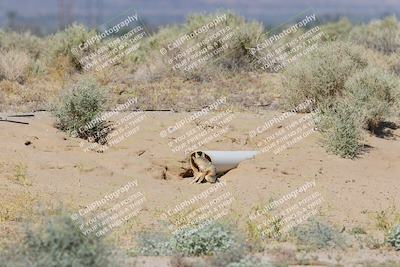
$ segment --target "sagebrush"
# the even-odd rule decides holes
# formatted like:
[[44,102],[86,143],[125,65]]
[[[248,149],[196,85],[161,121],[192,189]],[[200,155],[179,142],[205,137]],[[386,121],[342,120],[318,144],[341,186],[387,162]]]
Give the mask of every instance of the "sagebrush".
[[400,250],[400,224],[393,228],[389,234],[388,241],[389,244],[393,246],[396,250]]
[[106,143],[106,136],[111,132],[111,125],[101,117],[103,111],[105,111],[107,103],[107,91],[99,85],[96,81],[89,79],[83,79],[75,85],[70,88],[60,96],[59,102],[53,106],[53,113],[56,118],[56,127],[63,131],[67,132],[73,136],[78,137],[103,144]]
[[16,247],[10,249],[6,254],[2,256],[2,263],[7,267],[13,267],[17,266],[26,267],[68,267],[72,266],[77,267],[106,266],[115,266],[115,262],[111,260],[111,251],[107,244],[101,239],[91,236],[85,236],[78,227],[76,222],[66,215],[58,215],[47,220],[38,226],[32,226],[28,228],[24,238],[21,243],[15,245]]
[[375,68],[368,68],[357,73],[346,82],[345,87],[344,97],[347,98],[347,102],[356,114],[356,117],[364,128],[374,131],[378,128],[380,123],[390,119],[395,113],[397,106],[397,100],[400,90],[400,82],[398,78],[382,70]]
[[169,236],[161,233],[154,234],[145,232],[137,236],[137,246],[136,253],[140,255],[176,255],[190,256],[213,255],[214,253],[223,252],[239,246],[240,242],[237,236],[230,227],[216,223],[212,223],[201,228],[195,231],[192,229],[182,229]]
[[335,102],[338,97],[343,93],[345,84],[348,79],[353,73],[366,67],[368,63],[364,57],[361,49],[348,43],[337,41],[339,42],[328,43],[322,46],[316,51],[296,62],[285,70],[283,74],[285,78],[282,91],[283,104],[286,108],[291,109],[302,103],[308,99],[315,99],[315,105],[328,105]]
[[372,21],[367,25],[361,25],[354,28],[350,33],[350,39],[354,42],[364,46],[368,48],[374,49],[380,52],[387,54],[396,53],[400,51],[400,24],[395,16],[385,17],[383,20]]
[[333,106],[321,110],[318,122],[318,128],[323,137],[324,145],[327,151],[345,158],[349,158],[353,159],[360,154],[362,147],[362,134],[359,120],[354,112],[354,109],[346,102],[341,101]]

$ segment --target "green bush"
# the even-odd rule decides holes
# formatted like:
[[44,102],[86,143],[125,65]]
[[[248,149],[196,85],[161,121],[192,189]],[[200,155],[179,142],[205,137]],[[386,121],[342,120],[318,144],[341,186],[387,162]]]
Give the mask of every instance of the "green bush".
[[236,246],[238,242],[232,230],[225,226],[220,224],[211,224],[204,227],[197,231],[192,232],[191,229],[183,230],[179,231],[173,235],[170,241],[171,246],[174,251],[178,253],[186,256],[190,256],[211,255],[219,251],[226,251]]
[[[222,16],[226,15],[226,20],[221,21],[215,28],[211,28],[207,33],[199,34],[192,39],[187,41],[178,48],[168,54],[169,59],[202,41],[213,34],[226,27],[229,26],[234,34],[230,39],[225,42],[230,45],[227,49],[206,61],[207,69],[211,67],[216,67],[228,70],[251,70],[254,66],[252,63],[254,58],[250,52],[250,48],[255,47],[264,29],[261,23],[255,22],[248,22],[242,17],[230,12],[223,13],[218,12],[211,14],[195,14],[188,16],[186,22],[180,26],[171,26],[162,28],[159,32],[147,40],[146,44],[155,49],[159,56],[159,49],[168,45],[178,39],[182,36],[190,33],[198,29],[212,21],[218,16]],[[188,75],[195,78],[197,74],[205,71],[200,68],[190,71]],[[223,44],[218,41],[215,43],[210,43],[216,47],[222,47]],[[217,40],[225,36],[220,36]],[[201,49],[206,48],[203,45]]]
[[345,158],[355,158],[361,151],[362,146],[361,142],[362,138],[359,121],[351,105],[354,103],[348,103],[341,101],[334,106],[321,110],[319,117],[318,128],[322,134],[325,147],[327,151]]
[[396,250],[400,250],[400,224],[396,226],[395,226],[390,233],[388,238],[388,242],[391,246],[395,247]]
[[374,49],[381,52],[386,54],[397,53],[400,51],[400,24],[395,16],[390,16],[382,20],[374,21],[366,25],[361,25],[354,28],[350,33],[350,39],[356,43],[364,46],[368,48]]
[[[242,17],[232,12],[219,13],[203,15],[204,14],[196,14],[188,16],[186,23],[183,27],[184,31],[188,33],[205,25],[216,18],[216,16],[221,16],[226,15],[226,20],[221,23],[215,28],[219,30],[229,26],[234,34],[232,38],[227,41],[229,43],[229,47],[225,52],[218,55],[214,61],[217,65],[230,70],[248,70],[254,68],[252,63],[254,58],[250,52],[250,48],[256,46],[259,39],[263,33],[264,29],[263,25],[257,22],[251,22],[247,21]],[[205,38],[205,35],[200,35],[202,36],[195,41],[198,42]],[[211,30],[210,33],[214,33],[218,30]]]
[[100,266],[104,267],[109,266],[115,266],[115,262],[111,261],[109,248],[104,241],[93,236],[84,236],[74,221],[69,216],[61,215],[47,220],[44,224],[37,227],[33,227],[29,228],[23,240],[14,250],[9,252],[2,260],[6,267],[24,266],[25,267],[87,267]]
[[213,223],[195,231],[192,229],[184,229],[179,231],[168,237],[161,233],[152,234],[150,233],[143,233],[138,235],[136,239],[137,245],[135,252],[139,255],[173,255],[192,256],[211,255],[215,253],[223,252],[239,246],[239,241],[237,237],[229,227],[219,224]]
[[107,97],[105,89],[100,87],[94,80],[84,79],[65,92],[60,96],[59,103],[53,107],[53,113],[56,118],[56,122],[55,126],[59,129],[68,133],[73,136],[78,137],[103,144],[106,143],[105,138],[111,130],[111,125],[101,118],[101,114],[105,109]]
[[352,29],[353,27],[352,23],[350,22],[348,18],[342,18],[336,22],[328,23],[324,25],[322,25],[321,30],[321,31],[325,33],[323,37],[322,36],[323,40],[328,41],[344,40],[347,39],[348,35]]
[[372,131],[378,128],[380,123],[390,118],[394,113],[397,97],[400,90],[400,83],[398,78],[381,70],[374,68],[366,68],[366,69],[357,73],[348,80],[345,85],[345,91],[344,96],[352,107],[357,112],[357,117],[363,127]]
[[91,49],[89,49],[84,53],[79,53],[75,56],[71,50],[77,48],[79,52],[79,45],[85,42],[96,34],[94,30],[88,32],[85,27],[82,25],[73,24],[73,25],[69,27],[62,31],[58,32],[52,36],[48,38],[48,53],[50,64],[57,64],[57,59],[60,57],[66,57],[70,62],[74,68],[78,70],[82,70],[83,66],[79,61],[82,56],[90,53],[90,51],[94,51],[97,46],[95,44],[91,46]]
[[137,235],[136,240],[136,247],[135,254],[145,256],[165,256],[172,255],[172,249],[167,236],[164,234],[159,232],[155,233],[151,232],[142,232]]
[[28,32],[20,33],[9,31],[4,32],[0,30],[0,46],[3,50],[7,51],[11,51],[16,50],[23,51],[28,54],[34,59],[36,59],[40,57],[46,53],[46,49],[43,49],[46,45],[45,39],[35,36]]
[[345,241],[343,236],[337,230],[330,226],[324,223],[320,222],[316,220],[309,220],[309,221],[296,227],[292,231],[293,235],[298,243],[303,246],[315,249],[331,248],[335,247],[344,248],[345,246]]
[[337,41],[337,42],[328,43],[319,48],[287,68],[284,72],[284,80],[282,96],[283,98],[283,106],[289,109],[294,108],[308,99],[315,99],[316,106],[334,103],[343,92],[345,83],[352,73],[367,66],[367,61],[362,57],[362,52],[359,48],[347,43]]

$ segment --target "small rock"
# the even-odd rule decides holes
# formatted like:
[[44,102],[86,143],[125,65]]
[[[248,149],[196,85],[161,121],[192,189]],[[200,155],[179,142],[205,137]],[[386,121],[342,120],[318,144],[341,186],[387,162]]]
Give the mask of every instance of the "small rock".
[[24,144],[27,146],[31,145],[32,143],[32,142],[28,140],[28,142],[27,140]]

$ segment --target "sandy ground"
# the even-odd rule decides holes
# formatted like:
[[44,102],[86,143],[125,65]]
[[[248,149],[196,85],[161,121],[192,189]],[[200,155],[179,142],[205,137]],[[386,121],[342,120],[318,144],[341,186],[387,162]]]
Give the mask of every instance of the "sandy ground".
[[[147,112],[138,132],[130,136],[103,153],[97,153],[93,151],[84,152],[80,145],[81,140],[69,136],[53,127],[53,120],[48,113],[42,112],[29,119],[30,125],[15,124],[0,122],[0,189],[3,204],[7,206],[7,201],[15,202],[14,198],[21,192],[27,192],[37,198],[48,203],[61,203],[73,210],[78,210],[110,193],[133,180],[138,181],[138,188],[146,197],[144,208],[138,217],[138,224],[147,227],[157,226],[162,212],[210,188],[211,184],[206,183],[195,185],[189,183],[191,179],[178,177],[178,173],[188,166],[186,153],[181,152],[173,152],[167,143],[191,129],[193,123],[184,126],[178,132],[166,137],[160,137],[160,132],[190,114],[189,113]],[[235,197],[227,217],[236,219],[239,225],[244,225],[253,208],[267,204],[272,198],[277,199],[309,181],[315,181],[315,190],[323,196],[324,200],[319,211],[327,220],[340,227],[350,229],[356,225],[368,230],[375,230],[376,222],[373,218],[377,212],[400,209],[400,144],[398,140],[400,133],[398,128],[390,138],[380,138],[373,136],[366,136],[365,142],[369,145],[368,151],[355,160],[343,159],[326,153],[320,142],[320,134],[313,133],[277,155],[269,152],[260,154],[253,159],[242,162],[236,169],[232,170],[219,179],[227,184],[225,189]],[[207,150],[257,150],[257,144],[271,132],[277,131],[288,122],[275,125],[265,133],[250,139],[248,133],[272,117],[281,114],[275,111],[256,113],[234,113],[233,119],[229,124],[228,131],[200,148]],[[15,181],[15,165],[26,165],[26,181],[25,185]],[[305,115],[296,115],[296,120]],[[28,200],[24,205],[31,205]]]

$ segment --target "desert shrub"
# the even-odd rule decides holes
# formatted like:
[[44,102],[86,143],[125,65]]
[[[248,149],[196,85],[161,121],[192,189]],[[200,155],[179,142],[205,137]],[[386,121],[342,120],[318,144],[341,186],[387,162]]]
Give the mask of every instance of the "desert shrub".
[[29,71],[31,67],[32,61],[29,55],[24,52],[16,50],[12,50],[5,52],[0,52],[0,79],[5,79],[9,81],[17,81],[22,84],[26,79],[28,75]]
[[96,81],[88,79],[84,79],[62,94],[57,104],[54,105],[53,109],[53,113],[56,118],[55,126],[61,130],[67,132],[71,135],[99,143],[105,143],[105,138],[111,130],[111,125],[101,118],[101,112],[105,111],[107,97],[105,89],[100,87]]
[[315,249],[331,248],[335,247],[344,248],[345,246],[345,242],[344,238],[341,233],[329,225],[315,220],[310,220],[296,227],[291,231],[296,241],[303,246]]
[[192,256],[211,255],[215,253],[223,252],[236,247],[239,246],[239,241],[237,237],[230,228],[221,224],[214,223],[203,227],[194,232],[193,229],[182,229],[169,236],[159,233],[154,234],[146,233],[139,234],[136,238],[137,246],[135,253],[139,255],[173,255]]
[[348,43],[340,42],[334,42],[325,44],[317,50],[306,56],[287,68],[284,72],[284,83],[282,95],[283,97],[283,106],[289,109],[291,109],[302,103],[307,99],[316,99],[315,105],[330,103],[334,103],[337,97],[341,95],[344,89],[345,83],[352,73],[367,66],[367,62],[363,57],[360,49]]
[[27,231],[24,238],[19,245],[3,257],[3,263],[8,267],[22,266],[26,267],[30,266],[35,267],[67,267],[74,266],[78,267],[105,266],[116,266],[110,259],[110,250],[103,240],[99,239],[94,236],[84,236],[74,221],[68,215],[61,215],[50,218],[38,227],[30,227]]
[[389,70],[394,74],[400,77],[400,55],[396,54],[392,54],[388,59],[387,61],[389,66]]
[[400,51],[400,24],[397,20],[395,16],[392,16],[384,18],[386,19],[371,22],[367,25],[362,25],[355,27],[350,33],[350,39],[356,43],[364,46],[368,48],[374,49],[383,53],[388,54],[392,53],[396,53]]
[[248,248],[242,245],[243,244],[239,244],[235,246],[234,246],[228,250],[224,251],[219,251],[214,254],[210,259],[211,265],[214,266],[219,267],[223,267],[227,266],[232,263],[240,262],[246,256],[248,252]]
[[363,127],[372,131],[378,128],[379,124],[387,119],[394,114],[394,109],[396,105],[396,101],[400,91],[400,82],[398,78],[381,70],[374,68],[367,68],[352,76],[346,83],[344,96],[350,104],[357,114],[357,117]]
[[389,234],[388,238],[388,242],[391,246],[395,247],[396,250],[400,250],[400,224],[393,228]]
[[318,127],[321,133],[322,133],[324,145],[327,151],[345,158],[355,158],[361,151],[362,146],[361,142],[362,138],[359,121],[352,107],[351,108],[352,103],[348,103],[341,101],[333,107],[322,109],[319,118]]
[[[229,47],[225,52],[220,54],[216,59],[215,63],[220,66],[226,69],[235,71],[242,70],[251,70],[254,66],[254,57],[251,53],[251,48],[255,47],[264,31],[263,25],[254,21],[246,21],[244,18],[233,13],[226,13],[227,19],[221,28],[224,27],[229,26],[234,33],[233,37],[227,41],[229,43]],[[188,19],[188,25],[192,26],[192,21],[197,19],[197,17],[193,17],[192,19]],[[212,16],[209,16],[204,23],[212,20]],[[218,45],[222,47],[222,44]]]
[[8,51],[16,50],[23,51],[28,54],[31,58],[36,59],[38,58],[46,52],[43,48],[45,44],[45,40],[42,38],[33,35],[29,32],[17,33],[19,32],[8,31],[4,32],[0,31],[0,46],[3,50]]
[[[58,59],[61,57],[67,58],[74,68],[80,71],[83,67],[79,61],[79,58],[83,55],[75,56],[71,50],[77,48],[78,52],[79,50],[78,46],[85,42],[91,37],[95,35],[95,31],[87,31],[83,25],[74,24],[62,31],[58,32],[52,36],[48,40],[48,49],[49,59],[48,57],[49,64],[59,64]],[[94,50],[96,46],[95,44],[91,46]],[[91,49],[87,49],[87,53],[89,53]]]
[[[264,30],[263,25],[255,21],[251,22],[247,21],[242,17],[230,12],[223,14],[222,13],[209,15],[195,15],[191,16],[187,19],[186,28],[191,31],[204,25],[213,20],[216,15],[223,16],[221,15],[226,15],[226,19],[217,29],[221,29],[229,26],[234,34],[232,38],[227,41],[229,43],[229,47],[225,52],[218,55],[215,59],[215,64],[229,70],[249,70],[253,68],[253,63],[254,59],[250,49],[256,46]],[[218,43],[219,47],[223,45],[222,43]]]
[[172,255],[172,249],[168,238],[165,234],[157,232],[158,233],[148,232],[142,232],[137,235],[136,240],[136,247],[135,254],[146,256],[163,256]]
[[[205,64],[229,70],[248,70],[253,68],[253,57],[249,49],[255,46],[264,30],[262,24],[255,22],[248,22],[242,17],[230,12],[224,13],[219,12],[212,14],[195,14],[188,16],[186,22],[180,26],[171,26],[162,28],[158,33],[151,37],[146,42],[147,45],[155,49],[157,55],[159,56],[159,48],[164,47],[185,35],[190,33],[202,27],[212,21],[218,16],[221,17],[226,15],[226,19],[221,21],[215,28],[211,28],[207,33],[196,35],[179,47],[169,52],[168,57],[172,58],[180,53],[204,40],[207,37],[229,26],[234,34],[225,43],[229,43],[229,48],[207,60]],[[216,49],[221,48],[224,44],[219,40],[224,37],[226,33],[217,38],[211,43]],[[200,73],[204,71],[196,69],[191,71],[185,75],[197,76],[191,72]],[[206,48],[203,44],[199,50]]]
[[349,18],[342,18],[336,22],[328,23],[322,26],[321,31],[325,33],[323,37],[322,36],[323,40],[328,41],[344,40],[347,39],[348,35],[352,29],[353,25],[352,24],[348,19]]
[[400,60],[399,62],[392,65],[391,68],[393,72],[399,76],[400,76]]
[[236,246],[238,241],[233,231],[228,227],[221,224],[210,224],[194,232],[190,229],[186,229],[179,231],[173,235],[170,241],[171,246],[174,251],[180,254],[188,256],[210,255],[219,251],[225,251],[230,249]]

